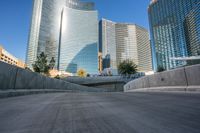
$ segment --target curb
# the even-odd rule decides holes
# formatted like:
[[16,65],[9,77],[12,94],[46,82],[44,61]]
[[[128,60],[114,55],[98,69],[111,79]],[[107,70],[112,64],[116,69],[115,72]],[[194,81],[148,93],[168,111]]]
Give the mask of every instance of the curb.
[[195,92],[199,93],[200,91],[200,86],[165,86],[167,87],[162,87],[146,88],[135,89],[129,90],[124,91],[126,92],[155,92],[153,91],[162,92]]
[[63,90],[52,90],[54,89],[50,90],[46,89],[47,90],[40,90],[34,89],[36,90],[12,90],[0,91],[0,99],[5,98],[11,97],[22,96],[26,95],[39,94],[52,93],[67,92],[71,92],[73,91]]

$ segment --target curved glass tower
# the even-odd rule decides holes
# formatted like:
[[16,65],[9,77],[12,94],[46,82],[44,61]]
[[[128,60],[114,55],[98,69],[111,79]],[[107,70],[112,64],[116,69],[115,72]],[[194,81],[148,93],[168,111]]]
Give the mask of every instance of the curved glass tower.
[[187,57],[188,55],[187,42],[186,43],[187,38],[185,38],[185,33],[184,22],[186,17],[199,1],[200,0],[152,0],[148,10],[149,16],[150,25],[151,39],[153,54],[154,63],[154,67],[155,71],[159,66],[166,68],[164,69],[172,69],[180,66],[185,65],[185,62],[177,60],[172,60],[172,58],[181,57]]
[[49,60],[53,57],[56,59],[56,68],[61,71],[65,71],[73,73],[76,73],[79,68],[85,69],[89,73],[93,74],[98,72],[98,12],[94,8],[94,3],[88,2],[82,2],[79,0],[33,0],[33,13],[28,45],[26,62],[29,67],[32,67],[32,65],[40,53],[43,52],[47,55]]

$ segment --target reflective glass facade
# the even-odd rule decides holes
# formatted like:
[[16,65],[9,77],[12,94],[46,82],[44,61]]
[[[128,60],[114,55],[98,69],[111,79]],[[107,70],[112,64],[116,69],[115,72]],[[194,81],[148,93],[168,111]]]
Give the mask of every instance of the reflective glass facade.
[[42,4],[42,0],[34,0],[33,3],[33,10],[31,26],[29,36],[27,51],[26,60],[27,67],[32,68],[32,64],[33,64],[37,57],[37,52],[39,36],[40,25],[39,27],[41,20],[41,16]]
[[185,62],[176,60],[172,60],[171,58],[178,57],[183,57],[188,56],[187,44],[186,42],[185,33],[184,22],[186,17],[199,1],[200,0],[153,0],[148,9],[149,15],[150,27],[153,56],[154,67],[155,71],[159,65],[167,69],[171,69],[185,64]]
[[[97,73],[98,71],[98,14],[96,10],[94,10],[94,3],[86,2],[82,2],[78,0],[34,0],[33,12],[31,28],[27,53],[27,63],[30,68],[36,59],[36,56],[43,52],[47,55],[49,60],[53,57],[56,59],[56,68],[61,71],[65,71],[69,72],[74,73],[80,68],[85,69],[89,73]],[[34,54],[29,54],[33,51]]]
[[186,17],[184,25],[185,23],[185,33],[188,51],[188,55],[191,56],[200,56],[200,1],[191,12],[190,10],[190,12]]
[[103,69],[107,68],[111,68],[110,67],[114,69],[117,69],[117,65],[116,52],[116,39],[115,24],[117,23],[104,19],[102,19],[99,24],[100,30],[100,48],[98,49],[101,49],[103,61]]

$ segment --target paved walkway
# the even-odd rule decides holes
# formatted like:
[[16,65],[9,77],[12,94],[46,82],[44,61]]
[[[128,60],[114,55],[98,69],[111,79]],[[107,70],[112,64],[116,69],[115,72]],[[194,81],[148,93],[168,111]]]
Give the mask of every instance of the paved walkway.
[[56,93],[54,94],[42,94],[9,98],[5,99],[0,99],[0,133],[200,133],[200,94],[166,93]]

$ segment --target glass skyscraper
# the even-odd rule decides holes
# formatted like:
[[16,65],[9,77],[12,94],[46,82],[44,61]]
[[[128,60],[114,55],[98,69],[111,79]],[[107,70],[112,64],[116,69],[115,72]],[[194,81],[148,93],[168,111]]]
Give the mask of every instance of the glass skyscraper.
[[152,0],[148,10],[149,16],[150,25],[151,39],[153,55],[153,59],[154,67],[155,71],[159,66],[166,68],[164,69],[172,69],[180,66],[185,65],[185,62],[180,60],[173,60],[173,58],[182,57],[186,57],[189,55],[188,50],[187,43],[187,39],[185,35],[186,33],[184,24],[187,16],[190,12],[190,11],[194,9],[197,4],[198,4],[199,0]]
[[186,34],[185,33],[186,39],[186,40],[188,51],[188,55],[191,56],[200,56],[200,2],[196,5],[195,5],[194,9],[190,11],[190,12],[186,17],[184,25],[185,26],[185,30]]
[[94,8],[94,3],[90,2],[83,2],[79,0],[33,0],[33,11],[32,20],[27,51],[27,56],[26,61],[27,65],[31,68],[38,55],[43,52],[47,55],[49,61],[53,56],[56,60],[56,68],[60,71],[66,71],[72,73],[76,73],[79,68],[85,69],[89,73],[93,74],[98,72],[98,12]]
[[110,68],[110,67],[114,69],[117,69],[116,48],[116,38],[115,25],[116,23],[109,20],[103,19],[99,22],[99,26],[100,32],[99,31],[100,38],[99,36],[100,40],[99,42],[100,44],[100,48],[99,48],[101,53],[102,51],[103,64],[103,68]]

